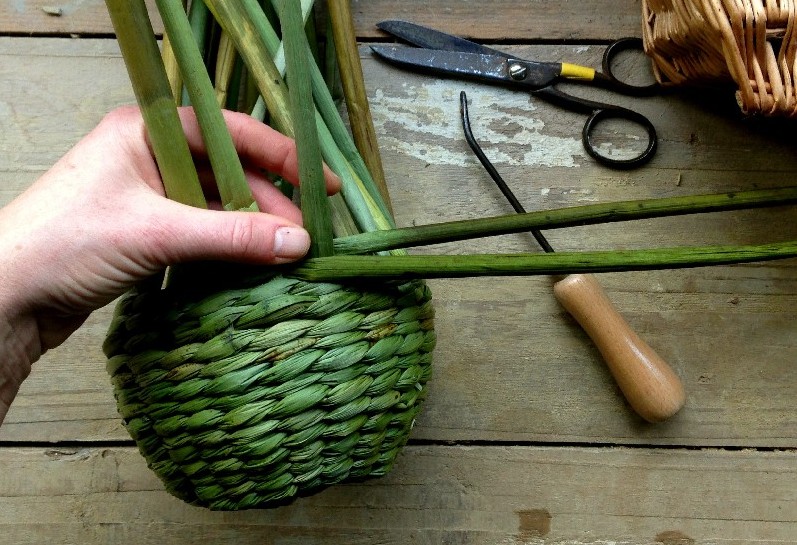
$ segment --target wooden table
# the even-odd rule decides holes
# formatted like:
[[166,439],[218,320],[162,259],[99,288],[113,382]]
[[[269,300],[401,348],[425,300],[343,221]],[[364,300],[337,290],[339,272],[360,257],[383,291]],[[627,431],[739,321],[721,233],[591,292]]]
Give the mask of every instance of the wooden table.
[[[432,281],[437,313],[436,370],[425,409],[393,473],[364,484],[337,486],[281,509],[219,514],[188,506],[166,494],[132,444],[116,412],[101,347],[111,307],[98,311],[70,340],[37,363],[0,432],[0,534],[4,543],[391,543],[793,543],[797,542],[797,366],[797,262],[789,260],[755,265],[601,275],[603,286],[634,328],[673,366],[685,384],[689,401],[677,417],[659,425],[646,424],[627,407],[590,340],[553,300],[550,277]],[[622,100],[652,118],[661,138],[659,155],[644,169],[621,173],[598,166],[583,152],[578,134],[584,119],[518,92],[409,74],[377,61],[364,46],[361,51],[371,104],[399,225],[509,213],[510,209],[466,147],[459,124],[457,96],[463,88],[470,93],[474,131],[528,210],[624,199],[697,194],[793,184],[797,170],[792,122],[742,119],[730,93],[674,93],[666,97]],[[0,7],[0,201],[8,203],[114,107],[134,99],[102,2],[5,1]],[[625,35],[640,35],[640,3],[635,0],[494,0],[354,0],[353,5],[362,40],[386,39],[373,26],[379,19],[403,18],[487,41],[525,56],[598,63],[604,42]],[[794,209],[709,214],[549,232],[550,243],[562,250],[791,240],[797,237]],[[419,249],[447,253],[535,250],[527,234]],[[46,15],[43,5],[62,7],[61,16]]]

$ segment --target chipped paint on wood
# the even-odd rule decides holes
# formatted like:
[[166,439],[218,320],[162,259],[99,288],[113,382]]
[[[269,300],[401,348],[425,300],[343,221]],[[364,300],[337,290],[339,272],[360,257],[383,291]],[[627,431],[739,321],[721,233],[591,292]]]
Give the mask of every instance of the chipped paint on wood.
[[[375,125],[381,144],[389,149],[427,163],[463,166],[476,161],[464,140],[459,109],[459,92],[464,86],[458,82],[438,80],[417,85],[403,84],[400,93],[390,89],[378,88],[371,99]],[[471,123],[475,135],[495,165],[552,166],[577,167],[582,160],[587,160],[580,138],[580,131],[574,131],[572,137],[555,135],[546,130],[545,122],[538,116],[538,104],[526,94],[481,85],[467,85]]]

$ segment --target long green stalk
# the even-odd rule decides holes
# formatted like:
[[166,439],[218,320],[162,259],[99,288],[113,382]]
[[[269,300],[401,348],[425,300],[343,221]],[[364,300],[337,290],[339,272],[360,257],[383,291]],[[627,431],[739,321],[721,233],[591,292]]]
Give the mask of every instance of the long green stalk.
[[188,18],[179,0],[157,0],[157,5],[170,40],[196,115],[224,208],[228,210],[257,210],[257,206],[252,195],[231,136],[215,97],[215,91],[207,72],[202,55],[194,38]]
[[[275,66],[280,74],[284,77],[285,73],[285,57],[283,44],[279,42],[279,38],[274,34],[273,38],[269,35],[263,36],[270,50],[272,46],[272,39],[278,42],[276,53],[272,55]],[[261,95],[251,113],[252,116],[262,120],[265,114],[266,108],[264,99]],[[312,11],[315,0],[301,0],[302,16],[304,21],[307,21]],[[272,10],[271,4],[269,0],[264,0],[263,8],[268,7]],[[268,14],[266,14],[268,20]]]
[[[194,1],[192,0],[188,8],[188,16],[194,38],[206,62],[209,60],[211,48],[209,42],[213,41],[209,39],[211,34],[213,20],[209,11],[202,1]],[[190,105],[190,98],[188,94],[187,89],[183,88],[182,92],[182,96],[179,97],[182,105],[186,106]]]
[[222,0],[204,0],[216,20],[229,35],[245,62],[251,76],[255,78],[261,94],[265,101],[275,129],[290,137],[294,136],[287,88],[279,72],[271,59],[271,55],[255,25],[259,22],[259,14],[268,26],[268,20],[256,2],[250,7],[252,12],[246,10],[247,2],[233,2]]
[[[340,193],[328,198],[331,205],[334,231],[338,236],[351,235],[360,231]],[[265,25],[260,18],[260,24],[256,25],[270,48],[275,47],[277,53],[273,54],[275,67],[281,76],[285,76],[285,57],[283,45],[272,29],[268,14],[266,14]],[[258,119],[264,119],[266,112],[266,104],[261,95],[250,115]],[[312,11],[314,0],[301,0],[302,18],[306,22]],[[271,3],[266,0],[264,6],[271,7]]]
[[314,96],[320,114],[330,135],[341,155],[350,166],[359,186],[368,194],[373,204],[369,206],[378,208],[380,218],[384,218],[384,225],[378,228],[382,229],[395,227],[390,209],[382,195],[382,191],[374,180],[366,164],[340,115],[323,76],[316,65],[312,71]]
[[182,94],[183,84],[175,56],[168,36],[164,36],[162,41],[161,52],[161,56],[168,79],[170,83],[171,92],[176,101]]
[[628,201],[587,205],[503,216],[442,223],[361,234],[335,239],[335,254],[362,254],[385,250],[528,231],[535,228],[548,229],[697,213],[723,211],[774,206],[797,203],[797,187],[789,187],[716,194]]
[[169,198],[182,203],[203,208],[207,206],[177,111],[146,7],[143,0],[106,0],[107,6],[138,103],[140,107],[165,188],[166,193]]
[[355,30],[350,0],[328,0],[327,5],[338,62],[342,85],[345,91],[345,97],[353,139],[368,170],[386,206],[392,213],[392,209],[375,131],[370,111],[358,48],[355,37]]
[[310,259],[286,274],[309,281],[326,282],[371,279],[381,280],[477,277],[482,276],[517,276],[628,271],[679,268],[734,264],[797,257],[797,240],[781,243],[745,246],[715,246],[668,248],[639,250],[536,254],[431,255],[377,256],[338,256]]
[[[217,102],[222,108],[226,106],[231,83],[236,69],[237,53],[233,44],[227,33],[222,31],[219,41],[215,66],[214,85]],[[238,91],[238,87],[234,87],[234,97],[237,103]]]
[[[279,45],[278,40],[267,18],[255,0],[241,0],[237,2],[224,2],[220,0],[205,0],[212,13],[234,40],[239,52],[256,80],[276,128],[289,136],[293,136],[292,121],[289,111],[286,88],[272,59]],[[343,182],[342,192],[353,215],[364,232],[393,227],[391,218],[385,214],[384,203],[380,206],[377,188],[368,188],[368,182],[363,180],[341,151],[320,113],[315,111],[323,156],[330,168],[340,176]],[[335,115],[340,117],[335,109]]]
[[296,142],[299,169],[301,206],[304,226],[310,234],[311,246],[308,254],[311,258],[332,255],[332,228],[329,204],[327,199],[324,175],[315,117],[304,113],[314,109],[310,77],[306,52],[306,39],[300,5],[294,0],[283,0],[281,14],[282,33],[284,41],[288,74],[290,85],[289,89]]
[[[383,196],[387,194],[387,187],[382,188],[372,175],[370,169],[359,152],[354,140],[339,113],[326,81],[317,64],[312,63],[310,67],[313,84],[313,93],[319,113],[325,125],[324,138],[331,137],[348,166],[341,164],[338,168],[345,171],[350,169],[352,173],[361,182],[360,186],[370,194],[369,203],[357,200],[357,195],[343,190],[350,203],[355,209],[365,209],[369,206],[377,206],[387,222],[380,227],[375,225],[364,230],[368,231],[380,228],[394,227],[389,201]],[[244,0],[251,15],[256,17],[256,26],[278,69],[284,74],[284,58],[282,46],[276,33],[266,19],[258,17],[251,5],[252,0]],[[303,18],[308,19],[314,0],[302,0]],[[335,157],[330,158],[329,153],[324,154],[328,162],[336,165],[340,163]],[[313,55],[308,45],[308,56]]]
[[[797,241],[743,246],[716,246],[547,254],[412,256],[337,255],[312,258],[303,263],[285,269],[289,274],[314,281],[512,275],[554,274],[690,267],[748,262],[797,257]],[[788,188],[605,204],[406,229],[396,229],[374,234],[364,234],[338,239],[335,247],[342,252],[373,252],[385,249],[503,233],[681,214],[777,205],[797,202],[797,188]],[[169,198],[203,207],[204,201],[143,1],[106,0],[164,180]],[[288,92],[271,58],[260,27],[269,23],[261,10],[251,12],[256,0],[229,2],[206,0],[238,46],[263,94],[271,101],[269,108],[279,129],[292,136],[295,117],[315,118],[325,156],[332,169],[339,168],[347,190],[358,196],[366,207],[357,214],[373,215],[373,219],[357,219],[369,227],[384,229],[388,222],[369,189],[337,146],[319,112],[313,107],[313,115],[291,114],[288,108]],[[185,29],[174,30],[176,24],[172,19],[183,21],[184,12],[177,18],[178,0],[158,0],[159,5],[166,6],[164,19],[171,39],[179,44]],[[186,53],[182,45],[174,45],[183,68],[198,69],[199,52],[192,50],[187,65],[182,56]],[[294,63],[309,60],[296,42],[289,46]],[[296,29],[301,21],[294,3],[291,23]],[[292,36],[303,34],[290,30]],[[299,86],[307,91],[307,83]],[[306,96],[300,102],[309,102]]]
[[210,12],[204,4],[200,1],[194,1],[192,0],[188,9],[188,16],[194,38],[200,49],[204,58],[207,60],[208,55],[207,38],[212,21]]
[[343,91],[341,77],[337,59],[337,54],[334,41],[332,37],[333,32],[332,27],[332,21],[328,19],[326,29],[327,40],[325,45],[324,72],[323,70],[324,79],[332,97],[336,102],[343,98]]

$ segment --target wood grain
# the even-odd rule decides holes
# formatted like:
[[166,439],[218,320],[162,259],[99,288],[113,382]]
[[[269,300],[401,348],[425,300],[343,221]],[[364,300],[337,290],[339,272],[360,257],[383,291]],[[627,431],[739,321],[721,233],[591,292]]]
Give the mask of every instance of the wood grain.
[[4,448],[0,452],[0,526],[6,543],[29,544],[169,543],[175,545],[203,542],[244,544],[277,543],[427,544],[464,543],[476,545],[650,543],[678,544],[743,543],[779,544],[796,543],[797,529],[797,455],[793,452],[748,452],[590,448],[407,446],[392,474],[366,483],[336,486],[284,508],[233,513],[216,513],[189,506],[167,495],[134,448]]
[[[354,0],[351,4],[358,36],[369,38],[384,36],[374,25],[381,20],[393,18],[405,19],[435,27],[448,32],[481,39],[523,42],[534,40],[608,40],[630,35],[641,36],[641,8],[638,0],[582,0],[578,2],[555,0],[537,0],[522,2],[514,0],[490,0],[487,11],[483,2],[452,0],[430,2],[425,0]],[[0,4],[0,34],[111,34],[113,30],[103,0],[69,0],[58,2],[50,0],[9,0]],[[154,8],[155,0],[147,0],[156,32],[162,32],[162,25]],[[61,16],[51,15],[53,8],[60,8]]]
[[[416,431],[417,438],[754,446],[790,446],[796,434],[790,393],[797,385],[797,377],[787,371],[797,355],[794,324],[797,289],[792,261],[749,266],[607,275],[600,278],[615,303],[638,331],[675,368],[687,387],[688,405],[676,419],[662,426],[646,426],[628,410],[590,341],[554,301],[549,278],[433,281],[436,298],[440,341],[431,399]],[[639,102],[656,121],[664,140],[658,157],[644,171],[618,174],[593,165],[583,153],[573,127],[581,118],[509,91],[471,85],[473,123],[489,152],[529,209],[602,201],[718,191],[789,182],[793,169],[787,145],[778,145],[776,139],[678,97]],[[8,112],[6,149],[0,158],[5,200],[20,191],[114,106],[133,100],[115,43],[107,40],[3,39],[0,69],[0,105]],[[400,223],[405,225],[510,212],[461,141],[455,97],[462,84],[409,75],[377,62],[363,49],[366,78]],[[38,363],[0,432],[0,438],[11,441],[126,439],[114,409],[100,348],[111,308],[96,313],[77,335]],[[650,244],[713,243],[795,238],[793,209],[638,222],[549,233],[556,249],[645,246]],[[514,251],[534,248],[526,237],[520,235],[472,242],[474,251]],[[576,55],[585,62],[594,61],[599,48],[549,47],[518,50],[552,57]],[[417,251],[462,252],[470,245],[446,245]],[[88,73],[103,73],[87,96],[83,82]],[[58,79],[58,100],[51,100],[51,79]],[[767,166],[756,171],[750,163]]]
[[[489,441],[793,448],[796,431],[793,400],[797,382],[792,363],[797,360],[797,262],[785,261],[734,267],[601,275],[601,283],[632,326],[674,368],[686,385],[688,404],[676,418],[662,425],[645,425],[625,404],[594,346],[554,299],[550,277],[433,281],[439,340],[430,398],[413,437],[433,441]],[[790,125],[738,119],[731,105],[681,95],[623,102],[650,115],[663,138],[658,157],[641,171],[618,173],[595,165],[583,152],[578,136],[583,118],[512,91],[410,75],[378,62],[361,49],[373,113],[400,225],[407,225],[512,212],[467,149],[460,132],[457,99],[460,89],[468,88],[474,131],[526,207],[530,210],[623,199],[692,194],[791,184],[796,175]],[[5,203],[20,192],[113,107],[133,100],[116,44],[111,40],[4,38],[0,40],[0,110],[4,137],[0,142],[0,197]],[[110,307],[96,313],[74,337],[39,361],[0,431],[0,441],[127,441],[116,414],[100,348],[110,315]],[[551,243],[559,250],[685,244],[739,243],[796,238],[795,209],[713,214],[548,232]],[[416,253],[480,251],[537,251],[529,237],[516,235],[420,249]],[[527,55],[595,63],[601,48],[584,46],[536,46],[509,49]]]
[[[43,0],[10,0],[0,4],[0,34],[35,34],[40,35],[53,34],[57,35],[112,34],[113,28],[103,0],[67,0],[63,1]],[[163,27],[155,7],[155,0],[146,0],[156,32],[162,33]]]
[[553,289],[556,299],[581,326],[601,354],[604,361],[629,405],[645,420],[652,423],[662,422],[671,418],[682,408],[685,401],[685,391],[680,379],[668,364],[632,329],[618,312],[594,275],[582,274],[571,274],[556,283]]
[[[71,339],[37,363],[0,432],[0,532],[4,543],[277,544],[304,543],[513,545],[638,543],[685,544],[797,543],[797,463],[794,394],[797,389],[797,262],[793,260],[747,266],[600,275],[601,284],[632,326],[676,370],[687,388],[687,406],[673,419],[661,425],[646,424],[627,407],[595,347],[553,298],[551,277],[433,281],[439,341],[429,401],[394,471],[382,480],[338,486],[282,509],[216,514],[189,506],[167,495],[120,425],[100,348],[113,306],[96,311]],[[467,89],[475,134],[525,207],[532,210],[595,202],[790,185],[797,177],[792,122],[741,118],[730,91],[671,94],[650,99],[625,99],[577,88],[570,91],[635,108],[651,118],[660,135],[660,153],[644,170],[619,173],[596,166],[583,151],[578,135],[584,119],[521,93],[410,74],[377,62],[363,46],[360,53],[389,186],[401,226],[512,212],[464,144],[458,117],[458,93]],[[0,4],[0,37],[0,64],[0,206],[21,192],[114,107],[134,101],[125,70],[113,39],[64,39],[51,36],[112,36],[103,0],[10,0]],[[382,19],[401,18],[494,43],[521,56],[598,65],[602,48],[585,45],[640,33],[640,0],[423,0],[351,0],[358,36],[368,40],[386,39],[373,25]],[[780,208],[548,231],[546,235],[557,250],[754,242],[797,238],[794,208]],[[515,235],[413,250],[418,254],[537,250],[529,236]],[[60,15],[48,15],[43,8],[60,8]]]
[[447,32],[479,39],[519,42],[534,40],[607,40],[627,36],[641,36],[641,4],[635,0],[584,0],[577,2],[568,1],[536,0],[520,2],[512,0],[491,0],[487,3],[469,0],[448,0],[444,2],[426,2],[422,0],[401,1],[397,0],[353,0],[352,6],[358,29],[358,36],[372,37],[381,35],[375,27],[376,22],[387,19],[403,19],[433,27]]

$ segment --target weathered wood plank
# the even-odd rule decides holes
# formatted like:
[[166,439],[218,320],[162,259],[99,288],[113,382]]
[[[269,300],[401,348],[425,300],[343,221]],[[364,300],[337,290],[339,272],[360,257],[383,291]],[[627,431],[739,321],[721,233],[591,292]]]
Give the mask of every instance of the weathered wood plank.
[[[439,345],[430,399],[413,437],[431,440],[485,440],[792,447],[797,433],[793,400],[797,377],[791,370],[797,357],[797,262],[786,261],[750,266],[602,275],[604,286],[631,323],[683,376],[689,398],[686,408],[671,422],[658,426],[645,425],[626,408],[594,348],[552,298],[550,278],[435,281]],[[619,173],[595,165],[582,150],[579,135],[583,119],[520,93],[411,75],[376,61],[362,49],[370,98],[400,225],[511,212],[461,139],[457,97],[460,89],[469,89],[474,128],[484,147],[529,210],[643,197],[682,195],[794,183],[796,163],[788,124],[737,120],[732,106],[706,105],[706,100],[678,96],[622,101],[651,115],[662,139],[659,155],[643,170]],[[133,100],[125,71],[113,40],[23,39],[0,39],[0,198],[4,204],[28,185],[111,108]],[[126,440],[115,411],[100,346],[111,311],[106,309],[95,314],[76,336],[38,363],[0,432],[0,441]],[[795,211],[791,209],[718,214],[549,232],[551,243],[560,250],[682,244],[737,243],[797,238]],[[507,251],[536,250],[528,237],[519,235],[416,250],[420,252]],[[515,47],[518,53],[592,63],[599,59],[600,47]]]
[[[641,8],[638,0],[582,0],[578,2],[555,0],[535,0],[531,2],[519,2],[512,0],[491,0],[486,6],[483,2],[456,0],[447,0],[432,2],[421,0],[402,1],[392,0],[353,0],[352,8],[358,35],[364,38],[383,36],[375,27],[375,23],[385,19],[401,18],[428,25],[453,33],[488,40],[526,41],[540,39],[607,40],[629,35],[641,36]],[[0,4],[0,34],[99,34],[113,33],[103,0],[92,0],[53,2],[49,0],[14,0]],[[148,0],[155,30],[162,33],[162,26],[154,8],[154,0]],[[60,16],[51,15],[53,8],[61,9]]]
[[446,447],[407,446],[391,475],[367,483],[336,486],[283,508],[221,514],[191,507],[168,495],[134,449],[0,449],[0,526],[6,543],[26,544],[97,543],[185,544],[201,542],[260,543],[422,543],[515,544],[680,543],[797,543],[797,452],[648,450],[620,448]]
[[488,3],[469,0],[449,0],[441,2],[386,0],[353,0],[352,5],[359,35],[371,37],[380,35],[374,26],[377,22],[387,19],[405,19],[456,34],[481,39],[493,40],[522,41],[543,39],[548,40],[605,40],[628,36],[641,36],[642,21],[640,3],[635,0],[590,0],[577,2],[542,0],[519,2],[511,0],[492,0]]
[[[49,0],[10,0],[0,4],[0,34],[34,34],[38,35],[55,34],[59,35],[80,34],[113,34],[113,29],[104,0],[53,1]],[[154,30],[160,34],[164,28],[157,14],[154,0],[145,0],[152,15]]]
[[107,111],[119,105],[131,103],[132,97],[129,80],[117,46],[112,40],[39,39],[0,38],[0,76],[4,95],[0,100],[0,126],[3,132],[0,141],[0,176],[4,177],[0,195],[0,204],[4,204],[47,169],[84,135],[93,128]]

